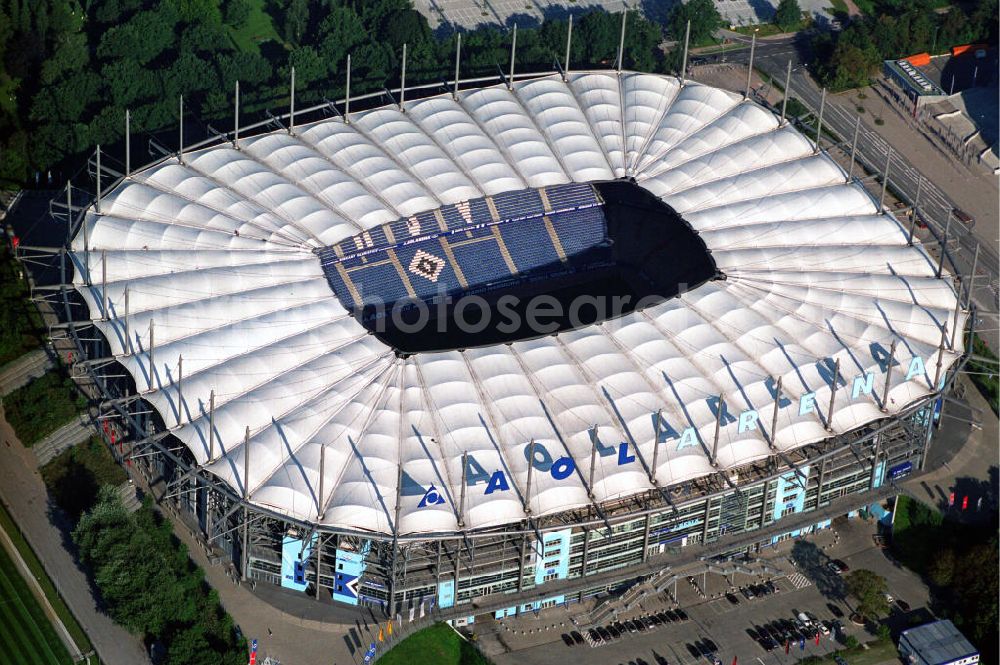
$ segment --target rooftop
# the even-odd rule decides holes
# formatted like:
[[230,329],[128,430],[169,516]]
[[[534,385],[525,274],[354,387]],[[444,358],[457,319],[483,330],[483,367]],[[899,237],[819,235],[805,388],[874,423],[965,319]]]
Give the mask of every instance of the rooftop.
[[978,651],[953,624],[950,620],[941,620],[927,624],[903,631],[900,640],[900,651],[907,647],[918,654],[921,660],[915,662],[933,665],[948,663],[978,655]]

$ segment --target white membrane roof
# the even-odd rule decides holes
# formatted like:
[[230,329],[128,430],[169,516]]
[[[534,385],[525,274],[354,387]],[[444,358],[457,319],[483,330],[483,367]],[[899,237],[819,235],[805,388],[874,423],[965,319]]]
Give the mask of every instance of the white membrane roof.
[[[76,285],[115,355],[174,434],[207,470],[264,509],[329,527],[403,536],[500,526],[539,516],[625,497],[672,485],[768,457],[776,378],[783,382],[774,446],[788,451],[891,415],[933,391],[943,327],[964,326],[949,275],[936,279],[936,263],[919,244],[907,246],[907,230],[803,136],[765,109],[730,92],[662,75],[579,71],[567,81],[551,76],[446,95],[354,113],[350,125],[337,118],[253,137],[172,158],[135,173],[103,198],[100,215],[90,210],[72,245]],[[330,290],[314,250],[398,218],[498,192],[628,176],[671,206],[698,231],[726,277],[650,308],[571,332],[500,346],[399,357],[354,320]],[[838,359],[843,379],[828,419],[832,368]],[[962,352],[960,334],[939,359],[946,370]],[[887,404],[882,411],[886,357],[896,340]],[[102,273],[105,268],[110,317],[102,317]],[[528,496],[528,452],[533,440],[536,460]],[[210,397],[214,391],[214,437],[209,435]],[[718,419],[718,395],[725,394],[723,418]],[[595,439],[600,449],[589,484]]]

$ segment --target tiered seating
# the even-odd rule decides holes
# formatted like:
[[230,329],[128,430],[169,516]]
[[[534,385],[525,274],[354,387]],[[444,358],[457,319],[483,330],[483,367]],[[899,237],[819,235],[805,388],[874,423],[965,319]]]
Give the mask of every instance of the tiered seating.
[[537,190],[521,190],[494,195],[493,200],[502,219],[518,219],[529,216],[541,215],[545,212],[541,198]]
[[500,232],[515,264],[521,272],[527,271],[540,266],[558,264],[560,259],[548,233],[541,217],[537,217],[500,226]]
[[553,210],[591,206],[599,203],[596,193],[590,185],[575,183],[547,187],[545,191]]
[[604,241],[607,237],[605,226],[604,214],[601,208],[585,208],[571,212],[556,214],[551,217],[553,224],[567,257],[580,253]]
[[[599,253],[586,251],[605,242],[607,230],[600,198],[591,185],[571,183],[544,188],[544,193],[533,189],[498,194],[490,200],[483,198],[462,202],[394,221],[341,242],[338,246],[321,250],[320,257],[328,282],[345,305],[356,307],[381,302],[388,304],[410,297],[400,273],[402,269],[417,297],[428,301],[440,293],[455,295],[462,291],[483,292],[544,272],[562,273],[600,261]],[[442,241],[447,244],[468,285],[463,288]],[[510,269],[494,232],[499,232],[515,270]],[[546,225],[546,216],[558,238],[557,244]],[[359,294],[362,302],[355,301],[351,290]],[[393,253],[399,265],[393,265]],[[351,284],[345,283],[344,272]]]
[[479,291],[488,284],[502,280],[509,280],[512,276],[501,254],[498,244],[494,241],[483,241],[454,247],[453,251],[457,262],[460,266],[469,285],[469,291]]

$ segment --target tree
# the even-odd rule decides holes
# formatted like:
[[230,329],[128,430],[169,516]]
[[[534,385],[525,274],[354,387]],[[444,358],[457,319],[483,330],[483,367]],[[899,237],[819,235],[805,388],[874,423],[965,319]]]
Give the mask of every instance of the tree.
[[932,558],[929,564],[928,574],[933,584],[939,587],[946,587],[951,584],[955,570],[956,562],[956,556],[954,550],[948,546],[939,551],[936,557]]
[[857,612],[864,617],[873,619],[887,613],[889,605],[886,596],[888,588],[885,578],[870,570],[860,569],[849,574],[845,579],[849,593],[859,601],[856,607]]
[[252,6],[249,0],[228,0],[225,5],[224,10],[224,19],[225,23],[235,28],[239,28],[246,24],[252,11]]
[[837,91],[869,85],[871,74],[878,69],[879,56],[871,50],[865,50],[840,40],[835,47],[827,68],[824,70],[830,73],[825,77],[825,81],[831,90]]
[[691,44],[695,45],[708,42],[716,30],[723,26],[723,22],[721,16],[712,0],[690,0],[686,2],[677,4],[670,13],[667,24],[669,33],[674,39],[684,40],[687,22],[691,22],[690,37]]
[[790,30],[798,26],[802,19],[802,11],[797,0],[780,0],[775,15],[773,22],[783,30]]
[[158,12],[146,11],[136,15],[126,23],[110,28],[104,32],[97,49],[98,56],[103,59],[127,58],[136,60],[140,64],[144,64],[152,60],[170,46],[174,39],[173,25],[169,24]]

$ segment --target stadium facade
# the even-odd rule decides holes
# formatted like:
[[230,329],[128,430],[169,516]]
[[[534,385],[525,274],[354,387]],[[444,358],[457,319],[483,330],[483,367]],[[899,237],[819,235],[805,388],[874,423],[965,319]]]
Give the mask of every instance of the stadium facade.
[[[936,407],[964,354],[965,310],[960,285],[901,223],[813,142],[770,110],[740,95],[664,75],[595,71],[518,77],[496,85],[464,84],[447,93],[352,112],[341,101],[325,119],[309,108],[277,129],[262,124],[203,143],[118,178],[71,226],[64,308],[85,366],[128,434],[123,454],[144,472],[158,494],[244,576],[352,605],[501,615],[591,596],[643,576],[656,578],[687,559],[732,556],[817,527],[880,498],[894,479],[920,467],[933,434]],[[551,317],[545,330],[522,323],[539,296],[558,309],[591,294],[628,296],[623,310]],[[453,330],[470,294],[492,312],[511,297],[522,325]]]

